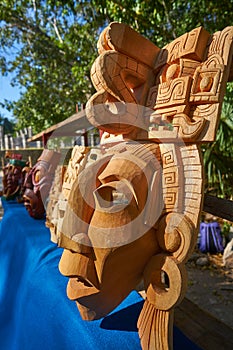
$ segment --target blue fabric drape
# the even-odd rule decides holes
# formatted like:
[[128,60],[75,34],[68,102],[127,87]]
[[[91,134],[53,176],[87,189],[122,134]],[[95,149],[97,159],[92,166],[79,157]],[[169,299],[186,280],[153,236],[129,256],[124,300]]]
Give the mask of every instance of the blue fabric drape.
[[[50,241],[50,233],[43,220],[36,220],[30,217],[23,205],[15,202],[2,201],[4,209],[4,215],[0,225],[0,350],[113,350],[117,349],[130,350],[141,349],[136,325],[138,316],[142,307],[143,301],[137,292],[132,292],[124,302],[108,316],[101,320],[88,322],[82,320],[74,302],[70,301],[66,295],[67,278],[61,275],[58,269],[58,264],[63,250]],[[175,327],[174,334],[174,349],[180,350],[184,349],[197,350],[196,346]]]

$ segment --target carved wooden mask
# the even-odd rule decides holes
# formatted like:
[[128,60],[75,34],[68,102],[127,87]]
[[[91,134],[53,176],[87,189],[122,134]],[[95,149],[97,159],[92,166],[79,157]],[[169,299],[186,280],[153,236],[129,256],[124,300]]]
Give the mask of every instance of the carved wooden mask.
[[51,241],[55,243],[57,243],[57,223],[59,219],[59,207],[60,201],[64,200],[63,199],[62,190],[62,186],[67,168],[67,166],[59,165],[56,169],[54,176],[54,178],[49,194],[49,199],[48,204],[46,208],[46,226],[50,229],[51,237]]
[[[160,186],[158,185],[161,180],[160,165],[160,153],[158,145],[149,143],[138,144],[129,142],[121,144],[111,149],[98,160],[86,166],[75,180],[68,198],[68,201],[62,224],[59,245],[69,249],[64,251],[60,264],[60,269],[62,273],[70,277],[67,291],[70,298],[77,301],[82,315],[85,319],[94,319],[102,317],[112,310],[135,288],[142,278],[146,262],[151,256],[160,251],[156,237],[156,229],[147,224],[148,214],[148,208],[151,204],[150,197],[151,185],[156,192],[154,202],[158,207],[157,220],[161,214],[162,210],[160,203]],[[129,256],[135,256],[133,263],[129,261]],[[114,274],[111,272],[114,265]],[[154,224],[156,219],[154,214]]]
[[76,301],[82,317],[89,320],[102,317],[111,311],[144,279],[146,299],[138,321],[139,334],[143,349],[172,349],[173,307],[183,299],[187,282],[184,264],[193,250],[196,242],[203,195],[203,170],[199,147],[200,142],[214,141],[227,81],[231,79],[233,26],[211,35],[201,27],[193,30],[160,49],[126,25],[112,22],[102,33],[98,42],[99,55],[92,67],[91,76],[97,92],[88,101],[86,109],[87,117],[92,124],[115,138],[120,135],[116,145],[107,149],[100,159],[83,169],[74,181],[69,194],[67,207],[60,228],[59,245],[65,248],[59,267],[62,274],[69,276],[67,292],[69,298]]
[[122,134],[129,138],[138,139],[144,138],[164,142],[180,138],[185,142],[201,142],[214,141],[227,80],[232,72],[232,27],[227,27],[222,31],[211,35],[201,27],[197,28],[183,35],[161,49],[137,33],[126,25],[112,22],[102,33],[98,43],[99,55],[93,65],[91,73],[92,80],[97,92],[90,99],[87,104],[87,116],[91,123],[103,130],[113,134]]
[[67,202],[73,183],[76,179],[79,173],[83,170],[85,166],[89,165],[94,162],[100,157],[102,153],[100,149],[87,147],[83,146],[74,146],[73,151],[72,149],[71,157],[68,163],[68,166],[64,167],[57,168],[55,178],[49,194],[49,202],[46,211],[46,224],[50,229],[51,235],[51,239],[55,244],[62,239],[60,236],[60,227],[62,224],[64,216],[67,206]]
[[25,181],[24,186],[25,190],[23,196],[25,206],[30,216],[36,219],[44,218],[46,201],[48,197],[51,186],[53,181],[55,170],[59,162],[60,158],[60,153],[48,149],[44,149],[36,164],[32,168],[27,175]]
[[25,161],[17,159],[10,159],[8,163],[3,169],[3,197],[7,200],[11,200],[19,197],[23,181],[24,176],[23,175],[22,169],[25,167],[26,163]]

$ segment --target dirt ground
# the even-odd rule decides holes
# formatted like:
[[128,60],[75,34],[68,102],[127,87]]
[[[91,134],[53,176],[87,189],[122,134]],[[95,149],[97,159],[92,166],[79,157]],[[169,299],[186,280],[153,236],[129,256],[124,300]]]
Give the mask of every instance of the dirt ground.
[[[207,311],[218,319],[222,321],[233,329],[233,269],[227,269],[223,266],[222,255],[210,255],[194,252],[186,265],[188,276],[188,287],[186,297],[203,309]],[[203,258],[208,260],[208,263],[202,266],[197,264],[198,258]]]

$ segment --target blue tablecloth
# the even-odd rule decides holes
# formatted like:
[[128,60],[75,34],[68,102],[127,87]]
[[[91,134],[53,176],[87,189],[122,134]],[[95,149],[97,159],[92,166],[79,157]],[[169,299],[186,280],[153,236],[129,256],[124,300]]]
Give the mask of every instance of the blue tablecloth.
[[[0,350],[104,350],[127,349],[134,350],[141,349],[136,325],[138,316],[144,302],[137,292],[132,292],[124,302],[108,316],[101,320],[88,322],[81,319],[75,303],[69,300],[66,295],[67,278],[61,275],[58,269],[58,264],[63,250],[50,241],[50,231],[45,226],[44,220],[36,220],[30,217],[23,205],[15,202],[2,201],[4,209],[4,215],[0,225]],[[197,350],[196,346],[175,327],[174,332],[174,349],[181,349]]]

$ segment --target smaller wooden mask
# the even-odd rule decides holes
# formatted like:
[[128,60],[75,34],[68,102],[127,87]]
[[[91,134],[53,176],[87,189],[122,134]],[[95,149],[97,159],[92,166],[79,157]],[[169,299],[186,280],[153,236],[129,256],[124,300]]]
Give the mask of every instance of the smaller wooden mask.
[[47,226],[50,230],[51,236],[51,241],[55,243],[57,243],[57,223],[59,219],[59,204],[63,199],[62,186],[66,172],[67,168],[67,166],[59,165],[55,171],[54,180],[50,190],[48,204],[46,208],[46,228]]
[[102,151],[97,148],[93,148],[82,146],[75,146],[72,151],[71,157],[69,161],[67,166],[61,166],[57,167],[53,184],[50,191],[49,196],[49,200],[48,205],[46,209],[46,226],[49,227],[51,234],[51,241],[55,243],[59,242],[65,238],[59,234],[61,234],[60,230],[62,225],[64,216],[67,208],[67,203],[68,199],[73,183],[77,179],[78,175],[86,166],[91,164],[97,160],[102,155]]
[[26,162],[20,159],[14,159],[16,158],[12,159],[9,159],[9,161],[7,164],[3,169],[3,198],[7,200],[12,200],[17,198],[20,197],[21,185],[22,187],[23,180],[23,176],[22,169],[26,166]]
[[60,159],[60,153],[56,152],[52,150],[45,149],[42,153],[37,162],[32,168],[27,175],[25,181],[24,185],[25,191],[23,195],[24,204],[30,216],[36,219],[40,219],[44,218],[45,214],[45,207],[46,203],[53,180],[55,171]]

